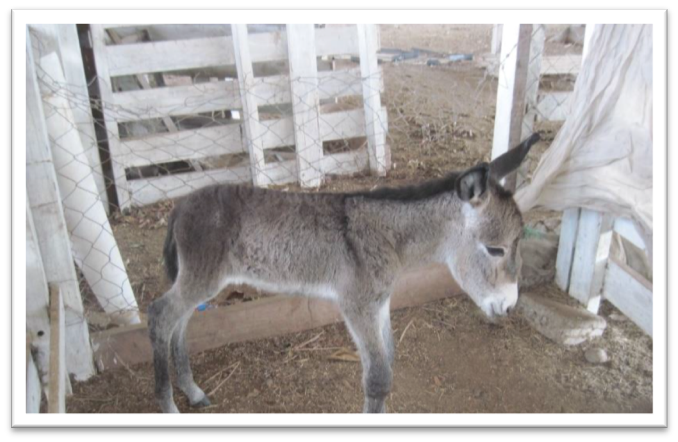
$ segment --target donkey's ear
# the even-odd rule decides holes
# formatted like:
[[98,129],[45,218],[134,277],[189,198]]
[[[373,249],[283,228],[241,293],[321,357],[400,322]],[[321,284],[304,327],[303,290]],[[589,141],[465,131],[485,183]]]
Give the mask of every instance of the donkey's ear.
[[486,163],[482,163],[466,171],[457,178],[455,185],[457,194],[462,201],[471,202],[471,203],[478,202],[481,197],[485,194],[487,190],[490,171],[489,165]]
[[490,165],[491,175],[498,181],[517,169],[529,152],[530,148],[540,140],[540,137],[538,133],[534,133],[528,138],[519,144],[519,145],[493,160]]

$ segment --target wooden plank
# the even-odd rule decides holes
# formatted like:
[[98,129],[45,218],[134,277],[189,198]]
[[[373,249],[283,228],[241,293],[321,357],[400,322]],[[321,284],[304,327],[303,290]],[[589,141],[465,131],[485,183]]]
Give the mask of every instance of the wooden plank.
[[580,208],[571,208],[564,211],[562,216],[561,227],[556,264],[556,283],[560,289],[565,292],[569,291],[570,280],[572,264],[579,223],[580,212]]
[[[538,110],[537,106],[541,67],[545,43],[545,28],[543,24],[538,24],[532,26],[532,31],[528,57],[524,101],[524,114],[520,131],[519,141],[526,139],[533,134]],[[523,162],[517,171],[515,189],[520,188],[527,179],[527,163]]]
[[39,376],[38,370],[31,352],[31,345],[27,343],[26,351],[27,369],[26,400],[26,413],[39,413],[41,401],[42,387]]
[[570,54],[568,55],[544,57],[541,70],[541,75],[572,75],[577,76],[581,69],[582,56],[574,54]]
[[[280,335],[299,332],[340,321],[341,317],[337,307],[330,301],[297,297],[284,297],[280,296],[253,301],[239,305],[205,310],[201,312],[196,312],[188,327],[188,342],[191,353],[196,353],[232,343],[267,338]],[[96,349],[96,365],[102,370],[142,363],[150,362],[152,358],[151,348],[146,325],[140,325],[93,334],[93,344]],[[452,278],[445,266],[437,265],[405,272],[398,278],[391,304],[391,310],[415,306],[447,297],[461,295],[462,291]]]
[[618,233],[630,242],[640,249],[647,252],[647,247],[638,227],[631,219],[619,217],[615,219],[613,226],[613,230]]
[[77,101],[77,105],[72,106],[72,112],[81,141],[90,166],[93,171],[93,175],[98,192],[98,196],[101,200],[107,212],[109,207],[104,178],[94,126],[94,121],[89,104],[89,94],[77,28],[75,24],[67,24],[65,25],[42,25],[46,26],[55,26],[58,39],[58,44],[61,64],[66,81],[63,85]]
[[84,319],[82,300],[75,272],[68,234],[51,153],[49,138],[31,50],[30,36],[27,31],[27,66],[26,70],[27,100],[27,127],[26,154],[27,194],[41,256],[47,281],[61,284],[69,324],[66,330],[67,338],[70,344],[68,350],[68,371],[79,380],[85,380],[94,374],[94,369],[87,325]]
[[[321,114],[319,122],[319,133],[322,141],[329,141],[360,137],[366,136],[365,120],[363,109],[354,109],[345,111]],[[295,145],[292,117],[280,118],[282,119],[265,120],[261,122],[262,130],[262,142],[264,150],[279,147]],[[386,108],[382,108],[378,118],[387,125],[387,113]]]
[[653,336],[653,285],[630,267],[611,256],[608,261],[603,292],[604,298],[608,300],[650,336]]
[[58,284],[50,284],[49,290],[50,294],[50,320],[51,324],[50,337],[50,361],[48,413],[65,413],[66,381],[66,354],[65,319],[63,299]]
[[370,170],[378,176],[384,176],[391,167],[391,159],[390,150],[386,143],[387,124],[381,119],[382,113],[379,73],[377,55],[380,46],[378,29],[376,25],[357,24],[361,74],[363,79],[363,96],[366,136],[368,141],[368,146]]
[[298,180],[302,188],[317,187],[322,183],[324,175],[320,165],[323,155],[323,147],[319,132],[319,119],[320,115],[318,85],[318,76],[315,46],[315,30],[313,24],[288,24],[286,28],[288,45],[290,79],[290,86],[293,109],[293,126],[295,142]]
[[572,264],[569,293],[573,297],[585,305],[587,309],[593,313],[597,313],[599,305],[606,265],[608,259],[612,236],[612,220],[609,215],[587,209],[582,209],[580,217]]
[[502,40],[503,26],[502,24],[495,24],[492,29],[491,46],[490,52],[495,55],[499,55],[501,51]]
[[114,100],[111,82],[111,75],[109,69],[108,53],[105,41],[105,31],[101,25],[90,25],[93,49],[97,74],[97,79],[101,98],[103,105],[102,109],[111,158],[111,164],[118,202],[119,209],[123,210],[131,206],[131,199],[129,191],[124,167],[118,162],[117,157],[123,153],[120,146],[120,138],[118,125],[115,118],[117,111],[112,105],[115,101]]
[[27,198],[26,223],[26,327],[27,336],[36,352],[38,357],[35,363],[40,373],[49,373],[50,328],[49,315],[49,298],[48,287],[33,220],[30,205]]
[[[110,46],[106,48],[110,65],[110,76],[116,76],[205,68],[212,66],[224,66],[236,64],[236,56],[233,50],[235,32],[232,36],[214,37]],[[318,56],[341,54],[358,55],[358,48],[356,30],[355,26],[334,26],[316,30],[316,51]],[[251,62],[258,63],[283,60],[287,59],[287,37],[285,32],[268,32],[266,33],[256,33],[249,36]]]
[[232,24],[232,40],[241,97],[242,109],[244,143],[249,153],[250,160],[252,181],[255,186],[262,186],[264,181],[259,175],[265,166],[263,140],[263,131],[259,117],[258,104],[255,97],[251,92],[254,85],[254,75],[250,50],[251,45],[248,36],[247,26],[243,24]]
[[[532,25],[505,24],[503,28],[500,72],[498,89],[492,153],[492,159],[496,158],[520,143],[522,134],[522,127],[525,115],[525,104],[530,56],[530,46],[532,42]],[[516,174],[513,173],[503,179],[504,186],[512,191],[516,189]]]
[[142,90],[117,92],[112,95],[113,106],[110,110],[112,118],[119,122],[125,122],[146,119],[195,114],[222,110],[237,109],[241,107],[241,99],[237,81],[220,81],[192,85],[165,87]]
[[[362,80],[359,67],[353,69],[333,71],[324,71],[318,72],[318,89],[319,99],[324,100],[333,98],[357,95],[362,95]],[[280,76],[259,77],[254,79],[254,94],[259,105],[272,105],[292,102],[289,77],[278,75]],[[380,69],[379,73],[380,79],[380,91],[383,91],[383,77]]]
[[118,156],[118,161],[125,167],[137,167],[183,160],[198,160],[220,155],[241,153],[246,152],[242,142],[241,129],[240,123],[198,129],[152,135],[147,137],[125,140],[121,142],[121,146],[125,153]]
[[167,199],[177,198],[198,189],[212,184],[231,183],[246,183],[251,181],[250,170],[246,167],[234,167],[221,169],[193,172],[142,179],[130,180],[129,184],[133,198],[131,202],[132,206],[143,206]]
[[366,148],[362,148],[355,151],[325,155],[322,161],[321,166],[325,174],[348,175],[366,170],[369,166],[369,162],[368,153]]
[[571,102],[572,92],[551,92],[539,94],[536,112],[537,121],[564,121],[569,116],[571,108]]
[[295,160],[288,160],[279,162],[271,163],[266,164],[260,176],[262,180],[263,185],[267,186],[272,185],[279,185],[291,183],[297,181],[298,174],[297,171],[297,164]]

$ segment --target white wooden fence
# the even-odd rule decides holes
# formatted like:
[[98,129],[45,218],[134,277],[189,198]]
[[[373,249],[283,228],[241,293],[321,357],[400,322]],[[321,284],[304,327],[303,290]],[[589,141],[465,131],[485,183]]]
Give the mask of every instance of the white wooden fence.
[[[386,141],[386,111],[381,105],[381,73],[377,66],[378,31],[375,25],[332,26],[317,28],[312,25],[289,25],[277,31],[249,33],[247,25],[231,25],[222,36],[145,42],[132,40],[124,25],[92,25],[92,40],[118,199],[120,207],[140,206],[183,195],[208,184],[230,182],[250,182],[261,187],[296,182],[305,187],[317,187],[327,174],[347,174],[368,170],[383,176],[390,166],[390,155]],[[130,169],[165,165],[177,161],[191,162],[193,170],[162,176],[130,177]],[[148,125],[150,119],[163,120],[161,130],[139,136],[125,137],[120,127],[132,124]],[[331,59],[336,56],[361,58],[359,66],[336,70],[319,69],[318,60]],[[366,146],[343,151],[325,151],[323,143],[353,139],[366,136]],[[183,124],[192,117],[229,112],[231,117],[197,129]],[[140,86],[135,90],[118,91],[113,86],[126,76],[135,76]],[[256,71],[277,64],[284,66],[274,75],[262,76]],[[201,82],[187,76],[198,71],[208,72],[213,81]],[[245,161],[224,163],[217,159],[245,154]],[[151,87],[149,78],[161,75],[165,87]],[[292,146],[294,153],[280,153],[279,149]],[[182,82],[170,84],[177,76]],[[135,30],[144,29],[144,25],[136,25]]]
[[[602,299],[607,299],[648,334],[652,336],[652,283],[637,271],[610,254],[613,235],[618,235],[647,253],[648,246],[629,219],[617,218],[592,210],[574,208],[564,211],[556,266],[556,284],[580,302],[591,312],[597,313]],[[543,99],[539,101],[539,77],[545,73],[543,65],[544,25],[515,25],[495,25],[492,47],[500,52],[499,80],[492,157],[497,157],[532,133],[535,121],[543,110]],[[594,25],[587,25],[583,53],[579,60],[584,61]],[[521,184],[520,171],[512,181],[510,177],[505,184],[514,189]],[[563,105],[558,118],[540,118],[545,119],[565,119],[569,113],[569,107]],[[553,72],[562,72],[561,67]]]

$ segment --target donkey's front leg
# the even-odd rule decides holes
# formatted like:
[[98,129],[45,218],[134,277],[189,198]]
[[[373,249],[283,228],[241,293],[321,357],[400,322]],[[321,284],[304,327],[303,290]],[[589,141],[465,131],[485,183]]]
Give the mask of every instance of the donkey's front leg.
[[384,329],[384,308],[388,309],[388,298],[368,305],[362,305],[352,302],[347,305],[342,306],[343,315],[360,354],[363,370],[363,385],[365,397],[363,413],[386,413],[385,400],[391,390],[392,382],[392,372],[391,363],[392,353],[391,342],[386,342],[385,337],[390,337],[390,329],[388,334]]

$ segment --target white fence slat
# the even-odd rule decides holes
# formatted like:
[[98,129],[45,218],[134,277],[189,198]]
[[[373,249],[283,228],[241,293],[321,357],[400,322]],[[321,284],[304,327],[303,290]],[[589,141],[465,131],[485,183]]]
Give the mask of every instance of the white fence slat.
[[620,218],[615,219],[613,227],[614,231],[618,233],[634,245],[647,253],[647,247],[643,238],[635,223],[631,220],[627,218]]
[[30,350],[30,345],[27,345],[27,367],[26,400],[26,413],[39,413],[40,409],[42,390],[39,374],[36,364]]
[[503,26],[502,24],[495,24],[492,29],[491,46],[490,52],[495,55],[499,55],[501,51],[502,40]]
[[653,301],[652,284],[630,267],[610,256],[608,263],[603,291],[603,296],[614,305],[650,336],[653,336]]
[[50,343],[50,361],[48,413],[66,413],[66,408],[65,404],[67,379],[66,364],[66,344],[64,303],[61,291],[58,284],[54,283],[49,286],[50,298],[50,320],[51,324]]
[[556,264],[556,283],[561,290],[567,293],[569,289],[572,263],[579,224],[580,208],[567,209],[563,212]]
[[537,106],[537,121],[563,121],[570,115],[572,92],[551,92],[539,94]]

